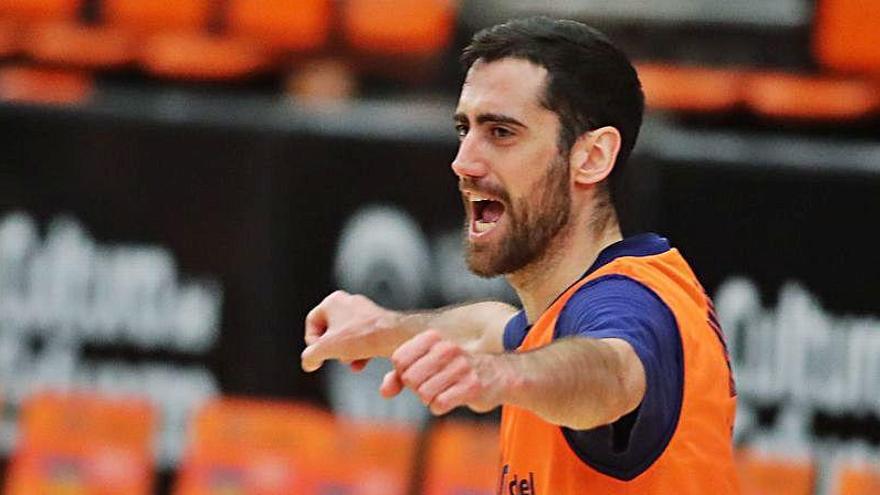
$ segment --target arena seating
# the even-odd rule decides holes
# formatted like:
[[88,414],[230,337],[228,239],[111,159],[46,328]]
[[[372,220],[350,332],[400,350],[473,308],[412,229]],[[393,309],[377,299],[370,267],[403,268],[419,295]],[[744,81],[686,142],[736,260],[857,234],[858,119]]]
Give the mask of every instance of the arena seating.
[[861,466],[848,466],[843,468],[837,473],[833,490],[833,495],[868,495],[880,493],[880,467],[873,465],[871,466],[863,465]]
[[189,445],[174,492],[178,495],[195,495],[220,494],[236,491],[269,495],[292,493],[329,493],[340,489],[346,493],[368,495],[403,495],[408,493],[416,447],[416,431],[401,425],[349,422],[305,404],[233,399],[217,399],[206,405],[197,415],[192,425]]
[[402,57],[419,61],[432,60],[450,45],[455,21],[454,2],[440,0],[391,2],[380,0],[302,0],[294,2],[278,0],[183,0],[172,2],[153,0],[53,0],[49,2],[34,0],[1,0],[0,5],[0,58],[21,55],[34,62],[59,68],[83,68],[100,72],[137,68],[147,77],[191,81],[227,81],[244,80],[267,73],[286,76],[292,62],[296,64],[328,53],[352,60],[361,57],[372,57],[376,62],[369,67],[394,68],[389,59]]
[[[412,426],[390,423],[351,421],[305,402],[223,397],[210,400],[191,418],[185,454],[172,480],[174,495],[221,495],[229,493],[283,494],[290,493],[343,493],[355,495],[407,495],[414,489],[425,495],[492,494],[497,490],[498,430],[496,422],[454,418],[442,418],[421,435]],[[152,449],[157,433],[157,416],[146,400],[80,393],[38,393],[26,400],[20,417],[21,436],[7,471],[4,494],[27,495],[44,489],[46,493],[153,494],[156,484]],[[740,448],[735,454],[743,495],[814,495],[821,475],[812,458]],[[880,490],[880,469],[869,462],[838,462],[829,473],[829,495],[869,495]]]
[[736,452],[736,461],[743,495],[813,495],[816,481],[816,468],[811,459],[796,457],[784,454],[769,454],[750,449],[743,448]]
[[24,64],[18,64],[0,67],[0,99],[12,102],[18,102],[61,105],[71,105],[80,104],[88,100],[94,89],[94,82],[91,74],[80,70],[51,68]]
[[877,48],[880,44],[880,31],[876,28],[880,22],[880,3],[855,0],[817,0],[813,43],[813,49],[819,63],[826,69],[847,73],[863,74],[867,73],[880,78],[880,52]]
[[320,50],[329,43],[333,28],[333,2],[329,0],[301,0],[294,2],[283,0],[230,0],[227,9],[226,27],[230,35],[255,39],[275,53],[284,55],[314,52]]
[[147,495],[153,492],[154,474],[152,445],[156,428],[156,417],[152,406],[143,400],[110,398],[92,394],[64,394],[42,393],[29,398],[23,406],[20,418],[20,438],[9,468],[4,493],[11,495],[28,495],[36,493],[107,494]]
[[490,422],[471,422],[447,420],[439,422],[431,431],[426,447],[424,480],[421,493],[428,495],[453,495],[465,493],[475,495],[491,495],[497,493],[498,463],[500,458],[498,425]]

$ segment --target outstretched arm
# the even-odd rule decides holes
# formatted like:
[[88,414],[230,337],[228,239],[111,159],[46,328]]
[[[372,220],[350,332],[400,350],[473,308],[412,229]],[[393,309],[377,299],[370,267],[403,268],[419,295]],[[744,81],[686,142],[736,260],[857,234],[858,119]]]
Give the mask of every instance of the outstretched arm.
[[354,369],[362,368],[367,359],[375,357],[389,357],[403,343],[429,328],[435,329],[444,337],[470,352],[498,353],[503,351],[503,333],[506,323],[516,311],[515,307],[499,302],[483,302],[416,312],[398,312],[381,307],[365,296],[349,294],[343,291],[336,291],[328,296],[308,314],[305,323],[305,341],[307,346],[301,356],[303,370],[316,371],[327,359],[336,359],[353,364]]
[[594,339],[583,337],[566,338],[530,352],[498,354],[472,353],[445,339],[438,333],[429,331],[421,334],[399,348],[391,357],[395,369],[386,375],[381,391],[386,398],[395,395],[405,387],[412,389],[434,414],[443,414],[458,406],[467,406],[478,412],[485,412],[503,404],[511,404],[531,411],[549,422],[575,429],[588,429],[611,423],[636,408],[644,396],[646,384],[643,365],[629,343],[619,339]]

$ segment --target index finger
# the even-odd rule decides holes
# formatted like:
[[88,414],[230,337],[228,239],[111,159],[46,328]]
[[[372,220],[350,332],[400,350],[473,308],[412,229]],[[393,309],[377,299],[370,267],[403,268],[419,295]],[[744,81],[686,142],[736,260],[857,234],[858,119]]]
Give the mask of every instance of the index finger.
[[307,347],[305,349],[301,354],[301,366],[304,371],[309,372],[315,371],[321,367],[326,359],[327,358],[323,355],[322,342],[324,341],[319,341],[314,344]]
[[329,316],[328,307],[333,302],[349,294],[342,290],[336,290],[327,296],[307,314],[305,321],[305,332],[304,337],[306,345],[312,345],[324,334],[329,326]]
[[428,330],[417,335],[400,346],[391,356],[391,360],[396,370],[401,375],[414,363],[428,353],[433,345],[442,340],[438,332],[434,330]]
[[313,344],[325,333],[328,327],[328,322],[326,310],[322,301],[322,303],[312,309],[307,315],[305,321],[305,328],[304,339],[307,346],[311,346]]
[[[314,371],[321,367],[325,361],[335,359],[353,364],[355,371],[362,369],[368,359],[377,356],[366,347],[361,339],[356,336],[352,337],[348,332],[343,331],[339,332],[334,331],[325,333],[315,338],[313,343],[306,346],[301,355],[301,363],[304,371]],[[357,363],[360,359],[364,363]]]

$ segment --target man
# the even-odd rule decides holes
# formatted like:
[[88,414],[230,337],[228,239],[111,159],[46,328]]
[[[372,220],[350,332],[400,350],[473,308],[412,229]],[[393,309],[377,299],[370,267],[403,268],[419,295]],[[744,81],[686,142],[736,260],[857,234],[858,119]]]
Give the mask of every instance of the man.
[[731,437],[736,400],[724,343],[709,300],[684,259],[662,238],[652,233],[623,238],[616,214],[614,187],[634,145],[642,119],[643,97],[637,75],[627,58],[600,33],[577,22],[534,18],[509,22],[478,33],[461,58],[468,70],[454,119],[461,145],[451,167],[458,177],[467,215],[465,234],[469,268],[483,277],[504,274],[522,301],[523,310],[488,302],[409,314],[390,311],[361,296],[336,291],[307,315],[302,367],[313,372],[327,359],[343,359],[358,371],[370,357],[390,357],[395,368],[383,380],[380,393],[389,398],[408,387],[437,415],[463,405],[481,413],[502,405],[502,458],[498,493],[523,494],[736,494]]

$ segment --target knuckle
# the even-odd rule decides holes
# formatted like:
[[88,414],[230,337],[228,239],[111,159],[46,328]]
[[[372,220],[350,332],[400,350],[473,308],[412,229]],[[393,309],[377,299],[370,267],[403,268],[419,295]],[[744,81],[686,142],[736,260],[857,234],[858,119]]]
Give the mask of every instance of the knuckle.
[[466,386],[466,391],[469,397],[473,397],[478,396],[481,390],[481,387],[478,381],[474,380],[470,380]]
[[441,340],[441,336],[436,330],[432,329],[428,329],[420,334],[419,336],[422,340],[433,343]]
[[330,294],[325,298],[325,302],[334,302],[348,296],[347,292],[343,290],[336,290]]
[[459,356],[455,359],[454,359],[450,366],[453,371],[457,374],[463,375],[467,373],[470,369],[470,364],[468,360],[462,356]]
[[401,369],[404,364],[404,360],[402,356],[398,350],[391,355],[390,360],[395,369]]
[[430,404],[434,398],[434,393],[423,385],[418,388],[417,394],[420,398],[424,404]]
[[448,361],[452,361],[455,360],[462,355],[462,351],[459,346],[451,342],[447,341],[443,341],[438,344],[437,345],[441,357]]
[[439,357],[445,360],[448,360],[455,357],[456,353],[457,347],[451,343],[447,341],[440,341],[433,346],[433,352]]
[[418,387],[419,383],[417,382],[415,377],[411,370],[407,370],[400,377],[402,382],[409,387],[414,389]]

